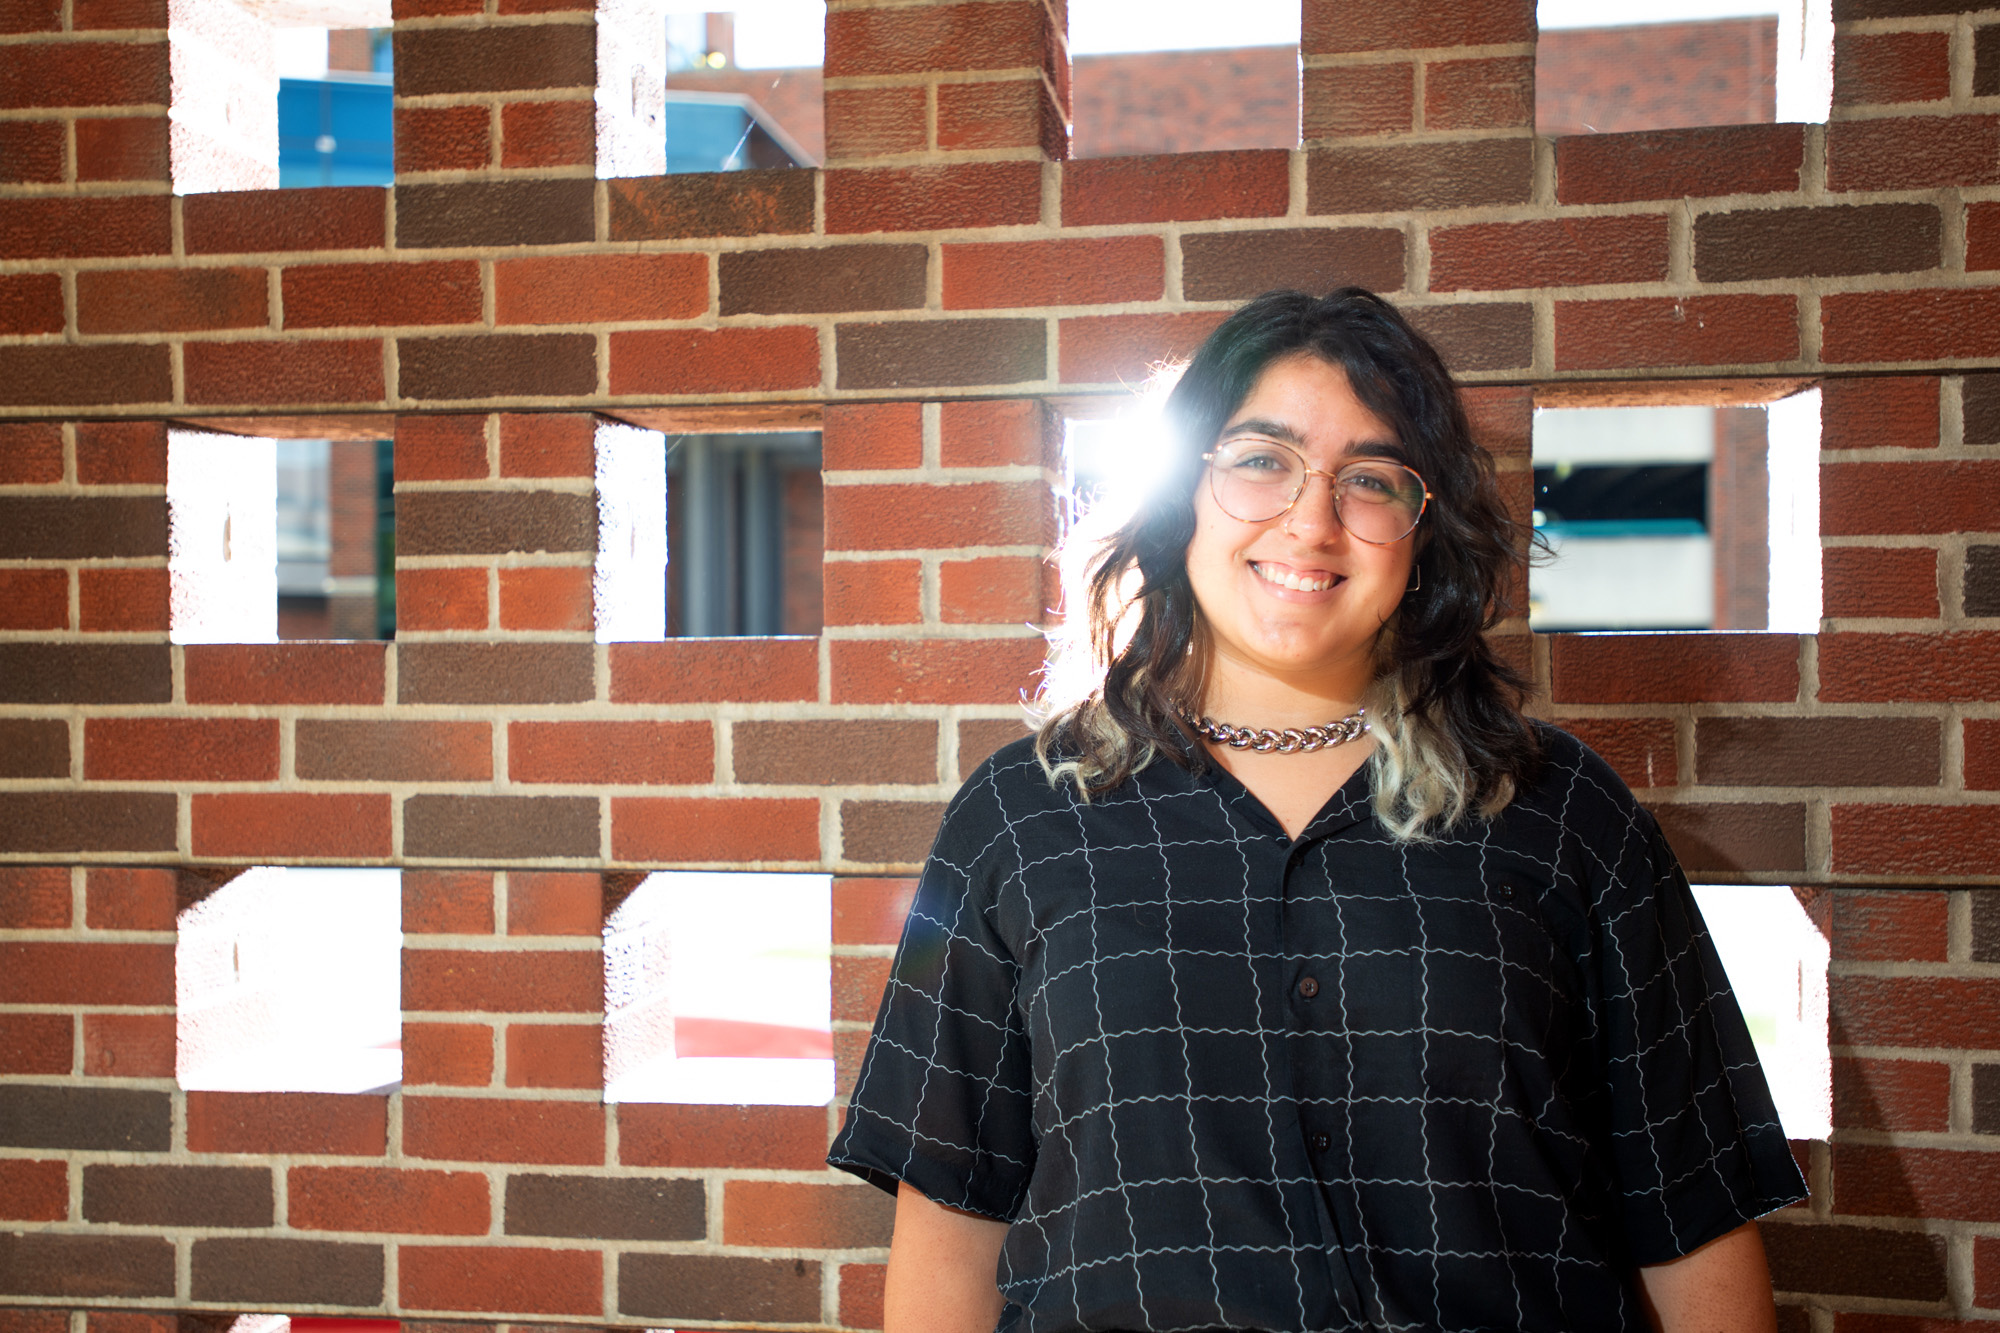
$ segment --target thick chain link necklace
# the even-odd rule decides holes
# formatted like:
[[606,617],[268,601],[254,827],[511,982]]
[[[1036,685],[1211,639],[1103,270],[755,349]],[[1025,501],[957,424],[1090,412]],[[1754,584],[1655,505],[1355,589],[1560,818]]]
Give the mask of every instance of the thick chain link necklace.
[[1198,717],[1186,709],[1179,710],[1179,716],[1205,739],[1237,749],[1261,753],[1306,753],[1354,741],[1370,730],[1364,707],[1345,717],[1322,725],[1278,730],[1238,727],[1203,716]]

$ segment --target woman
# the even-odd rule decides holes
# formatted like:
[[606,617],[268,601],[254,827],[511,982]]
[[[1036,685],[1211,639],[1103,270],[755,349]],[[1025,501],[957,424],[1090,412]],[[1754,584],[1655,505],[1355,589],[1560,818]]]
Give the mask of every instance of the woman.
[[1078,1330],[1590,1329],[1773,1330],[1776,1318],[1755,1218],[1804,1194],[1743,1025],[1682,876],[1654,823],[1602,761],[1564,734],[1521,717],[1523,683],[1482,638],[1504,608],[1524,547],[1436,352],[1381,298],[1353,288],[1322,298],[1273,292],[1230,317],[1198,352],[1166,404],[1173,441],[1153,496],[1105,545],[1090,583],[1088,639],[1100,670],[1087,697],[1051,701],[1042,732],[989,758],[946,812],[832,1161],[899,1195],[886,1298],[888,1331]]

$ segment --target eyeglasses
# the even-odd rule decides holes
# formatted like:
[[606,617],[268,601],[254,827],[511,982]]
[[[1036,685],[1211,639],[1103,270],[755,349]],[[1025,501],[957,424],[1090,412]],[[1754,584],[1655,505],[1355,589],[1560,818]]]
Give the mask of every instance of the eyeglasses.
[[1266,522],[1287,513],[1300,499],[1312,475],[1326,476],[1331,483],[1336,517],[1347,533],[1368,544],[1387,545],[1400,540],[1414,530],[1431,497],[1421,476],[1406,466],[1382,459],[1359,459],[1331,472],[1310,468],[1302,455],[1289,446],[1269,440],[1248,438],[1228,441],[1202,457],[1208,463],[1211,492],[1218,506],[1229,516],[1245,522]]

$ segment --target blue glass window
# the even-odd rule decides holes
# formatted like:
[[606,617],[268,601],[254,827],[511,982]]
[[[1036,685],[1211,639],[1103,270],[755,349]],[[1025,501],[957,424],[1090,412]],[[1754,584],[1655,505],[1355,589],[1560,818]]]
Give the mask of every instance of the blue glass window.
[[281,78],[279,97],[279,162],[281,187],[390,185],[393,177],[392,82],[385,76],[352,76],[317,80]]

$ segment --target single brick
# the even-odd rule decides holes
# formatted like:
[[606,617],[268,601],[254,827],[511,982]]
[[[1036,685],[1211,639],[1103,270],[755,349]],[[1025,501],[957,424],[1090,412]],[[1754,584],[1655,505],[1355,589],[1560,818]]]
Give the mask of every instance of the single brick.
[[[1897,1148],[1839,1143],[1833,1150],[1834,1188],[1844,1214],[1992,1222],[2000,1219],[2000,1162],[1990,1153],[1918,1148]],[[1941,1293],[1941,1274],[1931,1280]],[[1932,1269],[1942,1267],[1940,1255]]]
[[808,169],[769,169],[732,172],[676,174],[658,177],[616,179],[606,182],[609,205],[610,238],[614,241],[805,234],[813,229],[816,172]]
[[831,645],[833,701],[839,703],[1016,703],[1041,669],[1044,646],[1039,636],[998,639],[933,641],[836,641]]
[[[822,431],[822,462],[827,471],[887,468],[913,468],[921,465],[923,447],[921,405],[913,403],[889,403],[881,404],[829,404],[825,407]],[[60,476],[60,456],[56,461],[56,474]]]
[[1048,241],[943,245],[943,301],[946,309],[1016,308],[1158,300],[1165,292],[1165,260],[1163,244],[1159,237],[1138,236]]
[[1885,204],[1784,209],[1748,209],[1704,214],[1695,220],[1695,270],[1702,281],[1737,281],[1779,278],[1915,272],[1937,268],[1941,262],[1941,217],[1935,206],[1927,204]]
[[627,861],[713,862],[743,860],[762,861],[816,861],[820,858],[819,801],[813,800],[613,797],[611,841],[614,860]]
[[708,311],[708,260],[699,254],[649,254],[645,255],[598,255],[499,260],[493,269],[498,324],[555,324],[642,320],[688,319]]
[[199,404],[252,404],[262,406],[339,403],[377,405],[386,402],[382,341],[375,339],[340,340],[277,339],[264,341],[194,342],[184,347],[184,375],[188,402]]
[[1946,962],[1949,900],[1946,894],[1927,891],[1874,891],[1842,889],[1835,894],[1833,906],[1833,957],[1842,960]]
[[166,932],[174,930],[177,916],[177,876],[173,870],[112,867],[92,867],[86,874],[86,922],[91,930],[128,930]]
[[1659,281],[1666,277],[1668,260],[1668,224],[1665,215],[1639,215],[1485,224],[1435,228],[1430,233],[1432,260],[1430,287],[1433,291],[1552,287]]
[[825,230],[829,235],[890,231],[928,231],[966,228],[1032,225],[1040,216],[1041,171],[1038,162],[991,162],[908,167],[854,168],[828,174],[825,179]]
[[389,795],[286,793],[246,794],[195,793],[190,799],[192,848],[196,856],[223,858],[289,857],[381,859],[392,855]]
[[[61,1222],[69,1218],[68,1164],[64,1160],[0,1159],[0,1218],[8,1221]],[[67,1312],[47,1311],[48,1315],[61,1315],[61,1323],[46,1333],[68,1333]],[[45,1333],[31,1326],[20,1329],[20,1333]],[[5,1316],[0,1316],[0,1328],[11,1328]],[[29,1313],[16,1310],[11,1315]]]
[[552,25],[398,29],[393,37],[399,96],[530,91],[543,89],[589,87],[595,84],[595,34],[588,22]]
[[509,1025],[506,1035],[506,1083],[508,1087],[602,1089],[604,1081],[604,1052],[600,1024],[538,1024],[516,1023]]
[[[1966,787],[1971,790],[2000,790],[2000,720],[1986,720],[1968,719],[1964,724],[1964,778]],[[1983,900],[1975,895],[1975,904]],[[1974,918],[1979,919],[1977,907]]]
[[817,1322],[821,1311],[821,1264],[803,1259],[764,1259],[692,1254],[625,1254],[619,1264],[618,1307],[623,1314],[689,1320],[747,1319],[789,1323]]
[[916,245],[853,244],[799,248],[725,252],[719,258],[720,313],[725,316],[747,314],[835,313],[851,311],[918,309],[924,305],[928,258],[927,247]]
[[[1840,106],[1942,101],[1950,95],[1949,33],[1942,32],[1905,32],[1874,34],[1846,34],[1835,44],[1833,102]],[[1994,66],[1990,56],[1983,71],[1975,64],[1974,94],[2000,92],[2000,81],[1992,78]],[[1975,48],[1991,47],[1990,28],[1975,29]],[[1978,83],[1983,72],[1995,86],[1981,90]]]
[[387,242],[387,189],[381,186],[317,188],[308,193],[286,189],[190,194],[180,200],[186,251],[191,254],[252,254],[309,251],[378,250]]
[[1759,1227],[1770,1262],[1773,1286],[1780,1290],[1893,1300],[1936,1302],[1946,1298],[1945,1243],[1942,1236],[1848,1225],[1785,1225],[1772,1223]]
[[848,1263],[841,1266],[839,1272],[838,1306],[840,1322],[849,1328],[864,1329],[879,1329],[883,1327],[886,1278],[886,1265]]
[[383,1303],[385,1255],[382,1246],[280,1238],[200,1238],[193,1241],[191,1294],[196,1301],[260,1304],[376,1307]]
[[1942,778],[1942,742],[1940,724],[1933,718],[1832,718],[1796,719],[1707,716],[1696,721],[1696,764],[1699,781],[1707,785],[1795,786],[1936,786]]
[[74,1070],[75,1021],[70,1015],[33,1013],[0,1013],[0,1072],[9,1075],[70,1075]]
[[822,1170],[828,1140],[825,1109],[818,1107],[694,1105],[625,1103],[612,1107],[619,1123],[619,1164],[627,1166],[687,1169],[714,1167],[803,1171]]
[[482,479],[489,475],[485,430],[488,417],[479,414],[447,415],[398,417],[395,433],[394,465],[396,482]]
[[400,174],[452,170],[478,170],[489,165],[492,155],[489,107],[483,104],[437,107],[395,107],[393,132],[395,171]]
[[402,928],[406,934],[493,934],[495,925],[492,873],[481,871],[430,871],[406,870],[402,872]]
[[0,568],[0,629],[20,631],[63,631],[69,628],[69,571],[61,568]]
[[411,796],[403,802],[403,851],[407,856],[464,859],[511,857],[534,859],[553,857],[595,858],[600,846],[598,799],[594,796],[535,797],[426,795]]
[[[0,202],[0,251],[14,260],[58,258],[165,256],[171,252],[169,199],[164,195],[15,198]],[[37,46],[38,59],[58,48]]]
[[385,686],[385,645],[378,643],[288,643],[273,645],[190,645],[184,648],[186,700],[191,704],[262,704],[267,705],[382,704]]
[[810,327],[758,327],[614,332],[610,338],[610,385],[612,394],[706,394],[772,391],[818,387],[822,375],[819,333]]
[[410,399],[441,401],[523,396],[574,397],[594,393],[597,383],[596,340],[588,334],[485,334],[465,337],[403,338],[397,340],[399,392]]
[[1300,81],[1302,142],[1308,144],[1410,131],[1415,125],[1415,62],[1401,61],[1304,69]]
[[144,1090],[9,1083],[0,1085],[0,1144],[8,1147],[127,1152],[166,1152],[170,1145],[171,1107],[169,1093]]
[[0,778],[68,778],[71,773],[69,724],[63,719],[0,718]]
[[[397,189],[396,241],[403,248],[500,247],[588,242],[594,237],[593,182],[586,179],[552,179],[544,180],[495,180],[403,185]],[[511,30],[526,34],[548,31],[540,26]],[[484,38],[486,33],[464,34]]]
[[1028,735],[1030,731],[1019,718],[1006,719],[967,719],[958,723],[958,777],[961,782],[969,778],[981,763],[1002,746]]
[[188,1092],[187,1096],[187,1147],[192,1152],[359,1156],[380,1156],[387,1150],[386,1097],[301,1093],[250,1093]]
[[282,271],[285,328],[363,327],[477,323],[481,320],[482,292],[479,265],[470,259],[432,262],[370,263],[289,266]]
[[502,167],[515,168],[593,165],[595,145],[595,109],[589,102],[559,101],[542,103],[511,102],[502,104]]
[[1827,702],[1976,702],[1994,698],[2000,683],[2000,639],[1985,631],[1936,635],[1845,633],[1820,636],[1820,698]]
[[126,632],[165,632],[171,628],[170,579],[168,570],[160,567],[131,569],[86,567],[78,570],[79,628],[85,633]]
[[164,943],[84,942],[71,939],[19,940],[0,944],[0,959],[6,963],[5,975],[0,975],[0,1004],[103,1006],[148,1006],[173,1004],[172,945]]
[[1981,875],[2000,853],[2000,822],[1993,819],[1989,807],[1854,805],[1835,805],[1832,814],[1832,867],[1836,873],[1866,875]]
[[1400,291],[1406,283],[1404,234],[1393,228],[1317,228],[1196,233],[1181,237],[1183,291],[1189,301],[1243,300],[1265,291],[1282,288],[1322,292],[1353,284],[1384,292]]
[[1038,481],[978,482],[952,486],[929,484],[882,484],[829,487],[825,494],[825,543],[827,550],[846,551],[918,550],[989,545],[1043,545],[1053,536],[1053,499],[1046,483]]
[[1425,74],[1425,126],[1432,130],[1497,129],[1530,129],[1534,123],[1535,89],[1535,62],[1532,57],[1515,56],[1458,60],[1428,61]]
[[1062,180],[1062,219],[1066,227],[1217,219],[1283,216],[1289,197],[1289,155],[1282,150],[1244,150],[1088,159],[1066,164]]
[[1385,146],[1346,146],[1312,149],[1307,160],[1307,212],[1313,214],[1347,214],[1525,204],[1532,196],[1532,141],[1525,137]]
[[840,806],[842,858],[850,862],[881,864],[920,864],[930,850],[945,808],[944,802],[846,801]]
[[514,643],[416,643],[398,646],[398,702],[406,704],[534,704],[588,701],[594,694],[594,652],[591,644],[518,642]]
[[52,1234],[45,1231],[0,1232],[0,1280],[9,1296],[43,1296],[81,1298],[147,1298],[171,1300],[175,1293],[175,1243],[162,1237]]
[[269,782],[279,777],[279,725],[276,719],[234,718],[124,718],[87,718],[84,737],[84,772],[86,779],[192,782]]
[[1832,1064],[1833,1124],[1840,1128],[1942,1132],[1948,1128],[1951,1073],[1950,1065],[1937,1061],[1834,1057]]
[[883,957],[857,957],[837,956],[833,959],[832,980],[832,1015],[835,1022],[872,1023],[878,1012],[891,974],[893,960]]
[[78,331],[87,334],[143,333],[264,327],[269,319],[266,273],[258,268],[200,268],[194,269],[88,271],[77,275]]
[[595,951],[511,949],[502,953],[484,950],[406,948],[402,953],[402,1002],[406,1012],[472,1011],[526,1013],[591,1013],[601,1011],[603,1000],[603,973],[601,955]]
[[478,1173],[425,1171],[402,1167],[332,1167],[292,1166],[287,1174],[288,1225],[297,1230],[407,1233],[429,1235],[484,1235],[490,1227],[491,1212],[487,1179]]
[[166,509],[163,496],[66,496],[19,495],[0,497],[0,560],[61,560],[159,557],[167,554]]
[[0,349],[0,406],[102,406],[114,404],[166,403],[173,393],[169,348],[162,343],[142,345],[112,344],[19,346]]
[[594,478],[597,418],[584,413],[506,413],[498,415],[500,476],[507,477],[549,477]]
[[1678,298],[1664,297],[1594,301],[1559,301],[1555,303],[1555,355],[1558,368],[1572,370],[1668,366],[1785,363],[1800,355],[1796,299],[1788,295],[1732,295]]
[[847,161],[875,156],[920,152],[927,146],[929,132],[926,123],[926,90],[918,85],[886,88],[828,89],[825,94],[827,161]]
[[398,1248],[398,1297],[403,1308],[590,1316],[603,1313],[603,1255],[595,1250],[558,1250],[521,1247],[419,1246],[403,1245]]
[[62,429],[60,423],[0,423],[0,485],[10,486],[58,483],[64,478],[64,447]]
[[858,1184],[832,1186],[790,1182],[733,1180],[726,1182],[723,1206],[723,1243],[733,1245],[836,1249],[887,1247],[889,1241],[896,1200],[872,1186]]
[[1303,7],[1301,50],[1311,54],[1322,54],[1533,42],[1535,34],[1534,7],[1525,0],[1510,0],[1464,9],[1434,6],[1417,0],[1392,0],[1358,9],[1332,0],[1307,0]]
[[1946,534],[1957,531],[1978,531],[1991,524],[1996,505],[2000,505],[2000,460],[1954,461],[1927,461],[1823,464],[1821,475],[1821,532],[1827,535],[1846,536],[1889,534]]
[[1047,326],[1042,319],[981,319],[915,320],[867,324],[841,324],[836,329],[837,384],[840,389],[901,389],[920,387],[1007,385],[1039,382],[1047,377]]
[[1767,871],[1802,871],[1806,865],[1805,838],[1805,808],[1799,804],[1676,803],[1651,806],[1661,828],[1689,875]]
[[1973,1066],[1973,1121],[1975,1132],[1983,1134],[2000,1134],[2000,1065],[1984,1063]]
[[838,877],[833,882],[832,942],[836,945],[894,944],[901,938],[904,922],[914,898],[916,880],[905,878]]
[[705,1190],[701,1181],[693,1179],[610,1179],[595,1177],[514,1173],[507,1179],[505,1230],[510,1235],[658,1241],[700,1241],[706,1234]]
[[597,1166],[605,1159],[605,1108],[596,1103],[459,1098],[404,1095],[404,1151],[412,1157],[424,1159],[554,1165]]
[[[12,334],[62,333],[65,327],[61,277],[54,273],[12,275],[0,278],[0,332]],[[4,151],[4,140],[0,140],[0,151]]]
[[400,721],[351,721],[302,718],[296,723],[294,762],[296,775],[307,780],[420,781],[486,781],[492,778],[492,732],[485,722]]
[[176,846],[176,798],[172,792],[80,790],[0,792],[0,851],[12,853],[146,852],[171,854]]
[[868,785],[906,783],[930,785],[938,781],[937,728],[934,722],[884,719],[770,722],[739,721],[733,725],[732,745],[737,782],[780,785]]
[[714,778],[714,740],[708,722],[516,722],[509,729],[509,770],[512,781],[524,783],[653,784],[706,783]]
[[1565,136],[1556,140],[1557,200],[1559,204],[1596,204],[1743,194],[1792,193],[1799,189],[1804,157],[1804,130],[1798,123]]
[[490,620],[488,570],[484,565],[466,568],[405,568],[395,574],[398,630],[428,631],[487,628]]
[[611,696],[613,703],[738,702],[778,702],[814,700],[818,694],[818,645],[812,641],[739,639],[735,640],[672,640],[656,644],[610,644]]
[[1071,318],[1058,321],[1058,379],[1066,384],[1114,383],[1123,388],[1148,380],[1157,364],[1190,356],[1227,315],[1220,311],[1176,314],[1149,314]]
[[129,1078],[172,1078],[176,1065],[176,1027],[174,1015],[84,1014],[83,1019],[84,1073],[91,1076]]
[[1821,449],[1884,448],[1933,448],[1939,443],[1940,380],[1933,376],[1874,376],[1830,379],[1821,384]]
[[1974,186],[2000,182],[2000,117],[1960,115],[1834,121],[1826,129],[1827,188],[1831,191],[1918,190],[1954,186]]
[[1040,148],[1047,159],[1061,160],[1070,146],[1067,116],[1057,105],[1056,94],[1042,76],[966,83],[945,82],[937,85],[937,146],[945,151],[985,149]]
[[600,936],[603,923],[603,877],[595,873],[518,871],[509,873],[507,889],[507,934],[514,936]]
[[88,1165],[83,1168],[82,1215],[85,1221],[157,1227],[269,1227],[274,1220],[273,1184],[269,1167]]
[[[822,570],[822,598],[826,625],[871,625],[915,623],[921,619],[921,563],[913,560],[838,561],[825,561]],[[67,738],[63,740],[63,772],[67,771]]]
[[478,1023],[428,1023],[405,1021],[403,1025],[403,1081],[406,1086],[432,1085],[482,1088],[492,1083],[494,1038],[493,1028]]
[[830,78],[1041,67],[1052,39],[1048,13],[1038,4],[1009,0],[1002,3],[934,5],[911,9],[837,11],[828,15],[825,75]]
[[2000,616],[2000,546],[1972,546],[1967,549],[1964,576],[1963,596],[1965,613],[1969,616],[1987,617]]
[[594,552],[597,544],[597,510],[593,495],[560,491],[416,491],[397,496],[396,537],[399,554],[430,556]]

